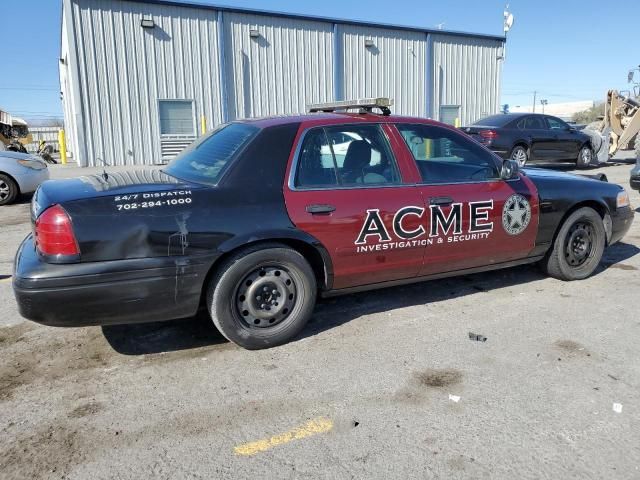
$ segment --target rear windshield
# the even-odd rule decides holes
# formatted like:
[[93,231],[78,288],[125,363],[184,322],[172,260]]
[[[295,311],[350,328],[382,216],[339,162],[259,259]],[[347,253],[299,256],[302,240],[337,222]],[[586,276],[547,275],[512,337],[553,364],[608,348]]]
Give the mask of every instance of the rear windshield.
[[483,118],[473,123],[473,125],[485,126],[496,127],[503,127],[508,123],[513,120],[513,117],[503,114],[495,115]]
[[186,181],[209,184],[216,184],[231,161],[250,141],[260,129],[250,125],[238,123],[231,123],[220,127],[193,144],[168,164],[163,171],[170,175]]

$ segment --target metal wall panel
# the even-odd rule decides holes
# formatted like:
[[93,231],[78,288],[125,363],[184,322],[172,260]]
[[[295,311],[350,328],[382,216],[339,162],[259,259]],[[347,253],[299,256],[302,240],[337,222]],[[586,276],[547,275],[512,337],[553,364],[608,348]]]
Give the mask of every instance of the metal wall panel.
[[[305,112],[308,104],[333,100],[333,46],[332,23],[316,22],[258,15],[224,12],[223,17],[225,45],[225,54],[229,119]],[[259,31],[259,37],[250,37],[251,28]]]
[[[79,158],[82,165],[99,165],[95,158],[100,158],[112,165],[147,164],[157,163],[161,160],[158,99],[194,99],[194,123],[199,124],[200,115],[205,115],[209,128],[221,121],[219,91],[217,29],[216,12],[209,9],[185,8],[115,0],[73,0],[73,15],[84,123],[84,137],[87,158]],[[143,29],[140,24],[143,16],[152,17],[156,25],[154,29]]]
[[[342,95],[344,99],[367,97],[390,97],[394,99],[393,113],[417,116],[426,116],[426,95],[427,91],[426,68],[426,34],[415,32],[346,25],[339,25],[338,29],[340,45],[343,84],[342,85]],[[373,46],[367,47],[364,42],[368,39],[373,40]]]
[[502,67],[502,41],[447,35],[432,34],[432,60],[431,73],[433,78],[430,90],[432,96],[430,117],[439,119],[440,105],[461,105],[461,125],[469,124],[483,117],[499,111],[501,73]]
[[[387,96],[394,99],[393,113],[438,118],[441,105],[460,105],[462,123],[468,123],[499,109],[502,43],[501,39],[342,22],[227,9],[217,10],[208,6],[165,4],[142,0],[64,0],[61,53],[68,54],[68,65],[61,65],[61,79],[68,143],[80,165],[99,165],[97,158],[116,165],[157,163],[173,155],[186,140],[160,136],[158,101],[162,99],[185,99],[194,101],[194,123],[199,131],[200,117],[204,115],[209,129],[223,121],[247,117],[304,112],[308,104],[348,98]],[[143,16],[154,20],[156,28],[146,30],[139,25]]]

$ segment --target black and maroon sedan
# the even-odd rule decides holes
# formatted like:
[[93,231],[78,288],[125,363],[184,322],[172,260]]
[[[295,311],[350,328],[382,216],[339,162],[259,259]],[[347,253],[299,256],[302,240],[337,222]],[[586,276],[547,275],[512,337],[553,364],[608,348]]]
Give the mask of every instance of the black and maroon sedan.
[[245,348],[256,349],[279,345],[297,336],[312,314],[317,295],[331,295],[537,262],[552,276],[565,280],[585,279],[597,268],[605,247],[621,239],[630,227],[633,216],[627,194],[621,186],[578,176],[535,169],[519,170],[516,162],[502,159],[466,135],[446,125],[423,119],[388,115],[371,113],[381,102],[358,102],[364,113],[337,113],[345,104],[322,106],[316,114],[236,121],[222,126],[204,137],[163,169],[101,175],[45,182],[37,191],[32,203],[33,233],[26,238],[17,254],[13,284],[21,314],[34,321],[53,326],[99,325],[165,320],[193,316],[202,305],[207,307],[215,325],[225,337]]

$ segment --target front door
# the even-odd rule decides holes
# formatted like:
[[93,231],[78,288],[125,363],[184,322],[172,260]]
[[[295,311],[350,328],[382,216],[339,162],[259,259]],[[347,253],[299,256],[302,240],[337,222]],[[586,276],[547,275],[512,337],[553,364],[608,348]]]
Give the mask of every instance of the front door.
[[565,160],[577,158],[580,146],[574,131],[571,130],[568,124],[555,117],[546,116],[546,119],[550,129],[555,139],[557,155],[554,159],[557,160]]
[[525,258],[534,247],[538,224],[538,200],[536,187],[525,177],[507,181],[499,179],[500,160],[493,154],[458,132],[441,126],[420,124],[401,124],[396,125],[406,144],[406,153],[413,158],[422,182],[420,186],[425,209],[424,222],[427,236],[424,263],[419,275],[428,275],[502,263]]
[[543,116],[539,115],[533,115],[525,118],[525,128],[530,145],[530,158],[533,160],[552,160],[554,156],[553,134],[549,129]]
[[422,264],[425,240],[408,238],[425,227],[421,226],[422,198],[418,187],[403,183],[406,166],[399,165],[392,151],[397,147],[397,139],[389,139],[389,127],[373,124],[316,127],[303,132],[299,139],[288,182],[284,189],[287,209],[294,224],[320,241],[332,257],[334,278],[333,288],[338,289],[417,276]]

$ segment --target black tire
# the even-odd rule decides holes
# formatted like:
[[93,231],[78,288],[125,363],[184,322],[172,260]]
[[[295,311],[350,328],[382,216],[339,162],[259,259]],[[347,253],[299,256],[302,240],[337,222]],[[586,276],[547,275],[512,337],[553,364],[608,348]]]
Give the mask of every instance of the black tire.
[[286,343],[295,337],[304,327],[311,316],[315,305],[317,290],[315,275],[309,264],[301,254],[283,245],[274,243],[260,245],[243,249],[223,263],[214,276],[207,292],[207,299],[209,311],[214,324],[227,339],[246,349],[262,349],[276,346]]
[[512,160],[516,161],[520,167],[524,167],[529,160],[529,151],[527,147],[520,145],[516,145],[512,150],[509,157]]
[[583,207],[572,213],[564,222],[559,230],[552,247],[541,263],[542,268],[549,276],[566,281],[579,280],[589,277],[595,270],[601,261],[606,241],[606,233],[602,219],[596,211],[588,207]]
[[592,165],[594,154],[593,150],[590,145],[586,144],[581,147],[576,160],[576,164],[577,168],[587,168]]
[[0,174],[0,206],[5,205],[12,203],[19,194],[19,190],[18,186],[14,180],[9,176],[4,174]]

